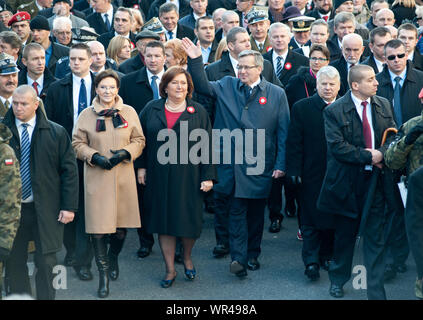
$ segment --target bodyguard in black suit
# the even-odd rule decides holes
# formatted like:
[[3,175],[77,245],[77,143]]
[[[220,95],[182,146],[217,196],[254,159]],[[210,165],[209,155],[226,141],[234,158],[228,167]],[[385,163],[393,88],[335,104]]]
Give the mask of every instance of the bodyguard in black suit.
[[317,206],[319,210],[334,214],[335,237],[333,261],[329,264],[330,293],[333,297],[340,298],[344,296],[343,287],[351,276],[352,263],[357,234],[361,221],[361,215],[368,191],[371,176],[373,171],[382,168],[383,174],[379,175],[373,199],[366,223],[363,227],[363,248],[364,264],[367,275],[367,295],[369,299],[386,299],[383,283],[383,277],[385,265],[384,261],[386,248],[384,240],[385,210],[386,199],[385,186],[393,182],[388,170],[383,168],[383,155],[394,136],[388,138],[383,146],[381,146],[382,136],[386,129],[395,126],[389,102],[384,98],[376,96],[378,84],[373,70],[370,66],[358,65],[350,69],[349,77],[351,90],[324,110],[325,132],[328,150],[327,157],[327,168]]
[[377,27],[372,30],[369,35],[369,48],[372,53],[361,63],[370,66],[374,69],[376,75],[377,74],[382,71],[385,63],[384,52],[384,47],[387,42],[393,38],[388,28],[384,27]]
[[[91,52],[86,44],[80,43],[72,46],[70,52],[70,67],[72,72],[67,75],[62,79],[55,82],[50,85],[45,102],[46,113],[49,119],[59,124],[65,128],[69,135],[71,135],[79,113],[84,108],[90,106],[92,101],[95,96],[94,79],[94,75],[90,72],[91,56]],[[70,266],[73,266],[78,276],[82,280],[89,280],[93,278],[90,269],[93,255],[89,239],[85,232],[83,174],[83,162],[78,159],[79,183],[79,206],[78,210],[80,214],[75,222],[67,226],[63,242],[67,251],[67,257],[65,258]],[[80,61],[76,66],[72,59]],[[75,94],[73,88],[76,87]]]
[[[43,87],[41,91],[38,96],[44,101],[45,101],[48,90],[50,85],[57,80],[51,73],[48,68],[45,68],[43,75],[42,74],[43,80]],[[28,81],[28,69],[26,68],[19,72],[18,81],[18,85],[29,84]]]
[[[310,97],[298,101],[292,108],[287,140],[286,144],[287,148],[287,175],[299,189],[299,198],[301,205],[301,226],[303,241],[302,256],[305,268],[305,275],[313,281],[318,279],[320,266],[327,270],[328,262],[332,258],[333,244],[333,215],[317,210],[317,201],[323,181],[326,168],[326,142],[323,117],[323,111],[336,99],[340,86],[340,80],[338,72],[332,67],[322,67],[318,73],[317,88],[317,93]],[[326,83],[332,85],[327,87]]]
[[[64,225],[72,221],[78,209],[78,175],[75,155],[68,135],[63,127],[47,119],[40,109],[35,90],[26,85],[16,89],[13,95],[13,106],[6,115],[3,123],[12,131],[13,137],[9,142],[21,164],[22,192],[21,220],[8,261],[8,271],[10,290],[12,294],[32,294],[27,265],[28,255],[28,244],[30,240],[35,240],[35,264],[38,270],[35,277],[37,300],[55,300],[55,289],[53,285],[53,268],[57,265],[56,254],[62,248]],[[16,112],[17,108],[24,111]]]
[[[154,99],[159,99],[158,89],[160,84],[161,79],[164,73],[165,55],[164,45],[160,41],[154,40],[147,43],[145,50],[145,66],[139,70],[128,74],[121,79],[121,85],[119,91],[119,95],[125,104],[132,106],[138,114],[140,113],[148,102]],[[138,257],[143,258],[147,257],[151,252],[154,241],[153,235],[146,232],[144,227],[137,229],[140,243],[140,248],[137,253]],[[144,188],[141,184],[137,184],[137,189],[140,201],[143,197]],[[146,213],[143,207],[143,202],[139,201],[141,220],[145,218]]]

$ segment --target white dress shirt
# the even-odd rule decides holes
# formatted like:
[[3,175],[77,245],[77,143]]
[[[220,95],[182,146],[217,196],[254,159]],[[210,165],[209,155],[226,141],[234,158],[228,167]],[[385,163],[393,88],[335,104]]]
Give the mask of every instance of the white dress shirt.
[[104,23],[105,19],[105,14],[108,14],[108,17],[107,17],[109,21],[111,27],[113,27],[113,7],[111,4],[110,7],[108,11],[104,13],[101,13],[101,16]]
[[378,72],[382,72],[383,71],[384,63],[383,61],[378,61],[380,60],[376,59],[376,57],[373,57],[378,70]]
[[44,75],[42,75],[37,79],[35,80],[31,79],[27,74],[27,84],[32,87],[34,82],[37,82],[37,86],[38,92],[40,95],[43,89],[43,81]]
[[[272,57],[273,64],[274,70],[276,75],[277,73],[277,59],[279,55],[277,54],[275,50],[273,50]],[[288,54],[288,50],[287,49],[285,53],[281,55],[282,58],[281,63],[283,69],[284,67],[285,62],[286,64],[286,59]]]
[[[74,126],[76,123],[78,118],[79,96],[81,82],[81,78],[73,74],[72,73],[73,89],[73,99],[74,121]],[[90,73],[88,73],[88,75],[83,78],[84,80],[87,93],[86,97],[87,97],[87,107],[91,105],[91,91],[92,81]]]
[[[34,117],[27,122],[26,122],[28,125],[27,129],[30,145],[32,140],[32,135],[36,125],[36,115],[34,115]],[[16,118],[15,119],[15,124],[19,135],[19,139],[21,142],[22,138],[23,127],[22,124],[24,123]],[[33,194],[31,189],[31,193],[30,195],[27,199],[23,200],[22,199],[22,203],[28,203],[33,202]]]
[[[375,149],[374,128],[373,130],[372,116],[371,103],[370,97],[366,100],[368,104],[366,110],[367,119],[369,123],[371,131],[372,143],[372,149]],[[351,97],[353,101],[356,108],[356,110],[362,122],[363,116],[363,111],[364,107],[361,104],[363,101],[357,97],[352,93],[351,92]]]
[[[171,30],[172,34],[172,39],[175,39],[176,38],[177,30],[178,27],[176,26],[174,30]],[[171,32],[166,30],[166,38],[167,40],[171,40],[170,37],[169,32]]]
[[[157,87],[158,89],[163,75],[164,73],[164,68],[162,71],[157,74],[155,74],[156,77],[157,75],[158,79],[156,79]],[[147,68],[147,73],[149,84],[151,85],[152,78],[154,75],[154,74],[152,74]]]
[[395,78],[398,76],[401,78],[400,82],[400,86],[402,87],[404,83],[406,76],[407,70],[407,66],[402,73],[400,75],[397,75],[392,72],[388,69],[389,74],[391,79],[392,87],[395,88],[396,83]]
[[238,60],[237,60],[230,55],[232,54],[229,54],[229,57],[235,74],[235,77],[238,77],[238,70],[237,68],[238,64]]

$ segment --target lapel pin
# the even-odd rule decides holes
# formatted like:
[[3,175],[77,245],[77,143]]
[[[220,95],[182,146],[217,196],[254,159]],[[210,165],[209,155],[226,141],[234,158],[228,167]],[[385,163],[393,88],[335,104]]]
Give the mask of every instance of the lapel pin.
[[259,103],[262,105],[266,104],[267,103],[267,99],[264,97],[260,97],[259,99]]
[[195,110],[194,107],[190,106],[188,108],[187,106],[187,111],[192,114],[196,111]]

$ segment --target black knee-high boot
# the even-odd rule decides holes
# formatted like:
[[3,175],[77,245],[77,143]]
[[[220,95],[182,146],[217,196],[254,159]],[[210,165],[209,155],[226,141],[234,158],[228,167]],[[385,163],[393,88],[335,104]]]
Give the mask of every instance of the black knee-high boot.
[[92,237],[92,243],[93,245],[95,258],[99,273],[99,281],[98,296],[101,298],[106,298],[109,294],[109,277],[108,273],[109,269],[109,265],[107,253],[107,245],[106,241],[105,236],[101,238]]
[[118,256],[122,249],[126,236],[126,229],[121,229],[116,233],[111,235],[110,240],[110,246],[108,254],[109,262],[110,263],[109,268],[109,276],[111,280],[117,280],[119,276]]

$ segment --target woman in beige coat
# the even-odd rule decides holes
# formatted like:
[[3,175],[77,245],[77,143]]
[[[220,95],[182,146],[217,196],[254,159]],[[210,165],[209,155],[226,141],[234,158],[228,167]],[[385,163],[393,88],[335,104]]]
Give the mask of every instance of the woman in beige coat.
[[[94,249],[96,262],[100,275],[98,297],[105,298],[109,293],[109,279],[116,280],[119,274],[118,261],[118,255],[122,248],[126,234],[126,228],[136,228],[141,227],[134,171],[133,161],[140,156],[145,145],[145,140],[138,116],[133,108],[124,104],[118,94],[120,82],[116,73],[111,70],[105,70],[97,75],[94,82],[97,95],[93,101],[93,105],[82,112],[79,117],[73,132],[73,139],[72,143],[78,158],[85,162],[84,169],[85,208],[86,231],[91,237]],[[107,243],[105,235],[110,234],[110,247],[107,253]]]

